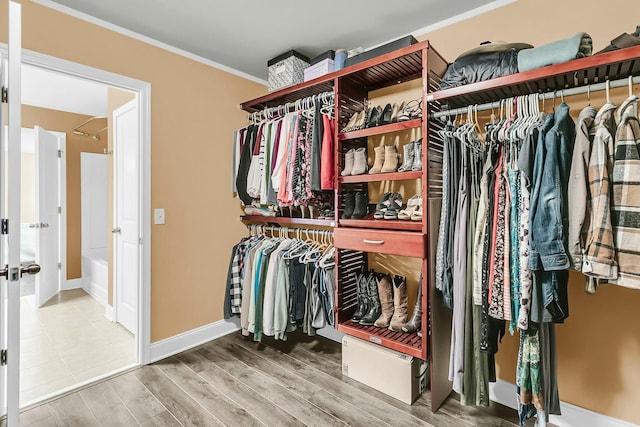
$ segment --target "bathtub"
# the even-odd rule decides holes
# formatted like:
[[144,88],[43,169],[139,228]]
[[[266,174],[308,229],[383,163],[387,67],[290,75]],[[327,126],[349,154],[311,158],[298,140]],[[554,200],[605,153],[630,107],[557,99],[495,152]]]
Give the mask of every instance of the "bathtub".
[[108,306],[108,270],[107,247],[104,248],[88,249],[83,251],[82,256],[82,286],[84,290],[102,304]]

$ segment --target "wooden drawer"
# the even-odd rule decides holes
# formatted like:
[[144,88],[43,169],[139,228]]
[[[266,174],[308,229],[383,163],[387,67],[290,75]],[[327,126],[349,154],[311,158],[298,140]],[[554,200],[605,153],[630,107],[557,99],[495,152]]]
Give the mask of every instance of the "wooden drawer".
[[345,228],[336,228],[334,231],[334,247],[342,249],[358,250],[366,252],[381,253],[424,258],[426,252],[425,235],[418,233],[398,231],[391,231],[360,229]]

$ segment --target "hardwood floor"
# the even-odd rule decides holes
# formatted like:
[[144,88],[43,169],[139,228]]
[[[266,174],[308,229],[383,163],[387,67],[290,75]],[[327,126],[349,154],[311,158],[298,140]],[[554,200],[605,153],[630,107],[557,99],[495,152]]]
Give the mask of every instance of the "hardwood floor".
[[102,382],[23,412],[20,425],[27,426],[252,426],[438,426],[451,427],[480,426],[517,426],[517,416],[514,410],[495,404],[488,408],[464,408],[454,396],[450,397],[436,414],[431,413],[428,390],[411,406],[341,375],[341,344],[320,337],[310,338],[300,334],[285,342],[268,340],[261,344],[244,339],[238,332],[180,354]]

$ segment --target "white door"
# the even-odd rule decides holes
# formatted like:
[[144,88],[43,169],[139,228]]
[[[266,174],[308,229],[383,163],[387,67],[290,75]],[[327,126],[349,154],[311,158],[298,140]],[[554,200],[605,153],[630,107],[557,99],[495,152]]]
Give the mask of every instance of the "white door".
[[60,260],[59,233],[60,225],[59,221],[60,215],[58,209],[60,205],[58,176],[59,178],[59,160],[58,156],[59,140],[57,136],[36,125],[34,146],[36,179],[36,204],[35,209],[36,223],[30,225],[36,228],[36,262],[42,267],[39,275],[35,277],[36,306],[40,307],[59,291],[60,271],[59,264]]
[[137,314],[139,285],[140,238],[141,234],[138,221],[139,215],[139,121],[137,99],[133,100],[113,112],[113,145],[115,173],[114,192],[114,270],[114,304],[115,320],[134,334],[137,334],[138,318]]
[[[7,222],[7,227],[2,227],[2,244],[0,244],[0,265],[4,273],[0,279],[0,286],[2,290],[1,318],[2,322],[2,349],[6,356],[6,365],[3,359],[0,370],[2,383],[0,387],[4,392],[0,405],[7,416],[7,427],[19,426],[20,338],[20,278],[22,270],[20,264],[20,212],[21,114],[21,4],[9,1],[8,70],[8,137],[2,141],[7,144],[6,157],[4,147],[0,151],[0,213]],[[3,79],[2,85],[6,86]]]

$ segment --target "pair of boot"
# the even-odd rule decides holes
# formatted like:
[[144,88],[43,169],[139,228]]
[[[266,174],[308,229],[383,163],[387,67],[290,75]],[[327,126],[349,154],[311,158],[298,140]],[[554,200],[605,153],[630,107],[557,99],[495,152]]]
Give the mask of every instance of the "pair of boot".
[[407,323],[408,313],[407,311],[408,307],[406,285],[406,277],[395,275],[392,280],[389,275],[384,275],[378,283],[378,292],[380,300],[381,310],[381,314],[375,322],[374,326],[382,328],[387,328],[392,331],[401,331],[403,326]]
[[381,314],[381,306],[378,291],[378,274],[372,270],[367,274],[364,273],[356,275],[356,284],[357,308],[352,317],[352,321],[360,324],[364,326],[370,326],[374,324]]
[[364,192],[357,192],[355,193],[347,193],[343,194],[344,205],[344,209],[341,219],[362,219],[368,215],[368,195]]
[[367,170],[368,165],[367,162],[367,157],[366,150],[363,146],[362,148],[348,150],[345,156],[344,170],[341,172],[341,176],[356,175],[364,174]]
[[398,171],[400,172],[417,171],[422,170],[422,139],[418,140],[410,143],[403,146],[403,162]]
[[400,158],[395,145],[383,145],[374,148],[374,166],[369,170],[369,174],[396,172]]

